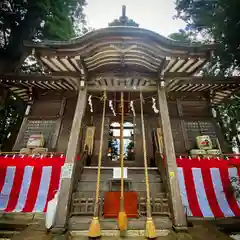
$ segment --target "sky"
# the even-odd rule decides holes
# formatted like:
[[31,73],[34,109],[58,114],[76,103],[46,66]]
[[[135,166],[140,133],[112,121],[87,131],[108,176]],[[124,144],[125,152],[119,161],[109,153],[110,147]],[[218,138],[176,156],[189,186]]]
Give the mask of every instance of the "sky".
[[122,11],[122,5],[126,5],[126,15],[135,21],[139,24],[141,28],[145,28],[156,32],[164,36],[167,36],[172,33],[176,32],[180,29],[185,27],[185,23],[180,20],[174,20],[173,17],[176,12],[174,8],[175,7],[174,0],[88,0],[88,5],[85,10],[86,15],[89,26],[95,29],[107,27],[109,22],[117,18],[121,15]]

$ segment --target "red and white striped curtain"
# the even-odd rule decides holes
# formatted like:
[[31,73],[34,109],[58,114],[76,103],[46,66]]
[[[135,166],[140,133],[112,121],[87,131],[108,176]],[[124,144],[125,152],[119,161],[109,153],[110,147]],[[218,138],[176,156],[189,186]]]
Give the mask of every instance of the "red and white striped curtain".
[[[240,159],[233,158],[228,160],[222,159],[199,159],[177,158],[178,172],[178,177],[183,206],[185,206],[188,216],[201,217],[213,217],[217,218],[224,217],[240,217],[240,201],[231,190],[232,185],[231,180],[234,176],[239,182],[240,170]],[[55,193],[58,189],[61,176],[61,170],[65,160],[64,156],[57,156],[41,158],[31,157],[8,157],[0,156],[0,210],[7,212],[45,212],[47,207],[47,203],[54,198]]]

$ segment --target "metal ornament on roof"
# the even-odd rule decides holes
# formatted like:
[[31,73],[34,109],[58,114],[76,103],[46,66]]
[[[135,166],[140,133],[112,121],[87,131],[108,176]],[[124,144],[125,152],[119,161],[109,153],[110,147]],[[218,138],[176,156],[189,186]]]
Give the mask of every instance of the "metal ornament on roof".
[[126,16],[126,7],[124,4],[122,7],[122,16],[119,17],[119,19],[112,20],[114,21],[108,24],[110,26],[126,26],[135,27],[139,27],[139,23],[138,25],[134,20],[130,19]]

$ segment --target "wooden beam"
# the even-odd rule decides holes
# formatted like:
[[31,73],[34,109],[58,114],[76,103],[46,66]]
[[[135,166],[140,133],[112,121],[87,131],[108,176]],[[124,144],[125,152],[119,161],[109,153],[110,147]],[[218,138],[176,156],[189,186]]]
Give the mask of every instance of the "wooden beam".
[[[164,73],[164,81],[169,83],[169,80],[178,81],[178,84],[202,84],[206,85],[219,84],[225,84],[223,85],[230,84],[228,85],[236,84],[240,84],[240,76],[222,78],[224,77],[193,77],[188,74],[184,73]],[[56,81],[62,79],[60,78],[72,77],[76,78],[81,79],[81,72],[64,72],[58,71],[60,72],[53,72],[50,74],[38,74],[10,73],[0,74],[0,80],[11,81],[15,81],[16,84],[19,80],[31,81]],[[159,81],[161,80],[157,80],[158,77],[156,73],[151,73],[129,72],[110,72],[100,73],[94,72],[88,74],[88,81],[93,80],[99,77],[106,78],[123,77],[121,78],[128,77],[134,77],[145,78]]]
[[167,57],[163,58],[158,70],[158,74],[160,77],[164,75],[164,70],[167,66],[170,60],[168,59],[170,58],[165,58]]
[[72,194],[74,178],[74,172],[78,150],[82,121],[86,106],[86,102],[87,94],[86,88],[79,90],[75,113],[70,134],[66,156],[65,164],[62,168],[69,169],[70,174],[66,175],[67,176],[62,176],[59,191],[59,200],[57,206],[55,218],[55,222],[53,231],[60,231],[65,229],[69,212],[70,203]]
[[68,77],[75,77],[80,79],[81,73],[79,72],[54,72],[50,74],[30,74],[18,73],[20,74],[12,73],[0,74],[0,79],[5,80],[33,80],[40,81],[47,80],[51,80]]
[[165,151],[166,163],[166,170],[165,168],[167,178],[169,194],[172,212],[173,218],[173,225],[175,229],[186,229],[187,227],[186,218],[181,198],[179,185],[178,182],[178,174],[177,167],[176,158],[173,139],[171,126],[169,114],[167,101],[165,88],[158,85],[158,98],[161,118],[162,128],[163,131]]
[[157,73],[149,72],[145,72],[127,71],[120,71],[117,69],[115,69],[110,72],[93,72],[89,73],[89,79],[92,79],[98,77],[113,77],[111,78],[118,77],[143,77],[148,78],[157,79]]
[[[178,82],[181,84],[217,84],[240,84],[240,78],[239,76],[233,77],[225,77],[227,78],[219,77],[202,77],[198,76],[192,77],[191,76],[185,77],[179,77],[177,73],[176,76],[172,78],[180,81]],[[165,75],[164,78],[166,78]],[[169,78],[168,75],[167,78]]]
[[134,88],[131,86],[88,86],[88,90],[92,92],[97,92],[106,90],[110,92],[130,92],[128,91],[132,92],[136,91],[136,92],[140,91],[147,92],[157,91],[157,86],[136,87]]

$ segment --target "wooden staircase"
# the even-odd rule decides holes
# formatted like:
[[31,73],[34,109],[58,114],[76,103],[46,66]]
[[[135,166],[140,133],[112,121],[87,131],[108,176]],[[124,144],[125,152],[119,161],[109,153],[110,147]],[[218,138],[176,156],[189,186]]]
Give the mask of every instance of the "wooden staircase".
[[[93,215],[97,173],[97,167],[85,167],[73,193],[71,211],[71,216],[69,220],[69,229],[76,230],[87,230]],[[152,214],[154,218],[157,229],[170,229],[172,225],[170,218],[170,213],[166,191],[165,193],[162,180],[157,168],[149,168],[149,179],[151,195]],[[125,191],[135,191],[138,195],[138,216],[134,219],[129,219],[129,229],[144,229],[146,214],[146,187],[144,173],[144,168],[130,167],[128,169],[128,178],[126,182],[130,182],[131,190],[125,185]],[[103,167],[101,170],[100,193],[100,203],[99,207],[100,211],[99,215],[102,229],[117,229],[116,219],[107,219],[103,217],[104,201],[104,193],[110,191],[120,191],[120,184],[113,185],[109,183],[113,176],[113,168],[109,167]]]

